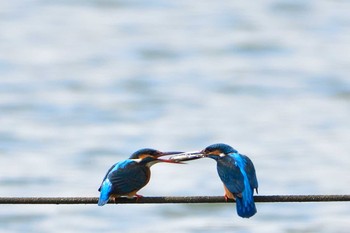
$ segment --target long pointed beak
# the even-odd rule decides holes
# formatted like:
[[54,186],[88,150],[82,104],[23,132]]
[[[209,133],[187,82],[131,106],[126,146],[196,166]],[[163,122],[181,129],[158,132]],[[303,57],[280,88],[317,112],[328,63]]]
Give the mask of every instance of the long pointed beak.
[[187,161],[192,160],[199,159],[204,157],[204,155],[202,151],[194,151],[190,152],[185,152],[181,154],[170,157],[170,160],[176,161],[178,162],[183,161]]

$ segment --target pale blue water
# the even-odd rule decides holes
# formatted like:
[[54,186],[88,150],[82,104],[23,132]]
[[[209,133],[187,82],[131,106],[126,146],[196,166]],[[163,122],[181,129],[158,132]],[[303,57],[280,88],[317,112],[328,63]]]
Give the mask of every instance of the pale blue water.
[[[256,166],[261,195],[282,194],[349,194],[350,172],[350,1],[286,1],[268,0],[251,3],[243,1],[97,1],[14,1],[0,1],[0,196],[98,196],[97,189],[107,169],[114,163],[127,157],[141,147],[151,147],[163,150],[196,150],[217,142],[226,142],[251,158]],[[258,214],[249,220],[237,218],[234,205],[109,205],[102,208],[93,205],[65,206],[0,206],[0,232],[73,232],[241,232],[305,232],[344,233],[349,231],[350,203],[331,203],[277,204],[257,204]],[[153,167],[152,181],[139,193],[147,196],[186,195],[222,195],[223,191],[213,161],[203,159],[186,165],[160,164]]]

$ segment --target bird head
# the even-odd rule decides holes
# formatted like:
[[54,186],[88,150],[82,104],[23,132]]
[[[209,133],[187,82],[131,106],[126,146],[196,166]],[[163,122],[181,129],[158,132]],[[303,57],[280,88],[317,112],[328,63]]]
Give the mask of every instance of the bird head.
[[203,150],[200,152],[202,153],[204,157],[209,157],[214,159],[218,159],[227,155],[231,153],[235,153],[237,152],[235,149],[228,145],[223,143],[216,143],[218,144],[213,144],[207,147]]
[[174,155],[184,153],[182,152],[178,152],[174,151],[168,152],[163,152],[153,149],[147,148],[143,148],[145,149],[141,149],[133,153],[129,158],[130,159],[134,160],[139,163],[149,167],[159,162],[174,163],[181,163],[180,161],[176,161],[168,159],[160,159],[159,157],[170,155]]
[[230,146],[226,144],[220,143],[216,143],[218,144],[213,144],[200,151],[186,152],[172,157],[169,159],[176,161],[184,161],[193,160],[205,157],[208,157],[216,160],[225,156],[231,153],[236,153],[237,151]]

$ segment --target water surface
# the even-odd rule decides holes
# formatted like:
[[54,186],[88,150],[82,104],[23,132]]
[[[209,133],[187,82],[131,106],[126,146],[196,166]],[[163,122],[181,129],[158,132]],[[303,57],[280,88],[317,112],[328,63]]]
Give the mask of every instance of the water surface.
[[[217,142],[226,142],[251,158],[256,166],[261,195],[284,194],[349,194],[350,172],[349,142],[350,134],[350,26],[349,3],[345,1],[290,1],[264,0],[253,4],[231,1],[171,2],[159,0],[151,1],[28,1],[0,1],[0,196],[98,196],[97,189],[107,169],[114,163],[127,157],[138,148],[151,147],[163,150],[196,150]],[[348,232],[350,205],[345,203],[257,204],[258,214],[249,220],[236,217],[234,204],[166,205],[109,205],[102,208],[93,205],[59,206],[2,206],[0,212],[0,232],[123,232],[311,232],[337,233]],[[212,160],[205,159],[185,165],[161,164],[152,167],[152,181],[139,193],[147,196],[188,195],[223,195],[223,190]]]

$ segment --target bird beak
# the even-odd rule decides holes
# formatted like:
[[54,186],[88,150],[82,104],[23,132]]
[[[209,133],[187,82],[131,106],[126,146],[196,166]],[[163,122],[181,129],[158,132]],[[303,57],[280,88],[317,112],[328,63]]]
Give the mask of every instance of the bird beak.
[[204,156],[203,152],[201,151],[193,151],[191,152],[185,152],[178,155],[177,155],[170,157],[170,161],[171,160],[178,162],[193,160],[203,158]]

